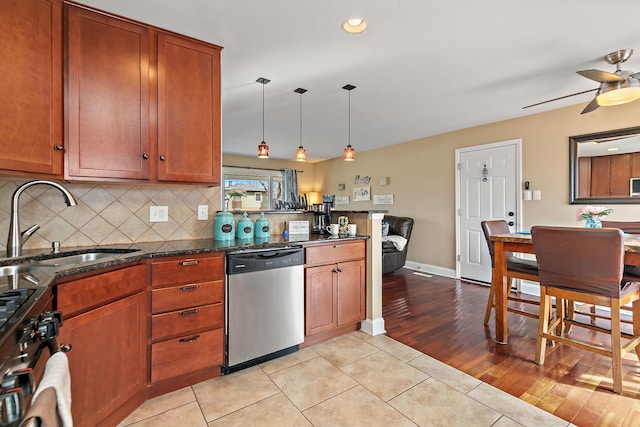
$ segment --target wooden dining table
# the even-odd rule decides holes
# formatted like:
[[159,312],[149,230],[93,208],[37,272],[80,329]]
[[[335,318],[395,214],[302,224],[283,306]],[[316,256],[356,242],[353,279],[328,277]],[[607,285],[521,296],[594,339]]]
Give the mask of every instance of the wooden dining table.
[[[494,266],[492,274],[492,285],[495,290],[495,341],[500,344],[508,344],[507,310],[508,294],[510,285],[507,279],[507,265],[506,254],[509,252],[534,254],[533,241],[530,233],[523,232],[495,235],[491,236],[491,239],[494,243]],[[640,235],[635,235],[625,234],[624,240],[625,250],[625,259],[624,264],[629,265],[640,266]],[[584,248],[576,250],[589,250]]]

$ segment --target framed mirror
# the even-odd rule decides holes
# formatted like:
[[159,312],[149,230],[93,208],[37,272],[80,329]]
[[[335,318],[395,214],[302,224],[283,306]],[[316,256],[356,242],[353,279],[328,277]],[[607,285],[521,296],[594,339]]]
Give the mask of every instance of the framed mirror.
[[640,203],[640,127],[629,128],[569,137],[570,161],[570,204],[592,204],[596,203],[617,204],[627,204]]

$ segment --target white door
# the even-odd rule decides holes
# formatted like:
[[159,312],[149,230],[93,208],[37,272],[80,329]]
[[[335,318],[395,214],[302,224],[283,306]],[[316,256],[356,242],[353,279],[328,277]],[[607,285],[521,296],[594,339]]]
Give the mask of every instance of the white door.
[[488,248],[480,224],[484,220],[505,219],[510,225],[511,231],[516,231],[519,218],[519,180],[520,140],[509,141],[457,150],[458,170],[457,184],[458,225],[458,277],[489,283],[491,279],[491,263]]

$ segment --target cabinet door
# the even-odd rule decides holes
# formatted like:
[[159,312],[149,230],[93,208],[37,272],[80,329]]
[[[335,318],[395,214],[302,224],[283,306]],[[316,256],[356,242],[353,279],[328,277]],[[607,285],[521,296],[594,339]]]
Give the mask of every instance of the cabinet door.
[[72,414],[75,426],[97,426],[117,409],[133,400],[144,401],[144,391],[146,384],[147,363],[146,350],[148,300],[146,293],[142,292],[66,320],[60,330],[59,343],[64,344],[72,344],[73,348],[68,354],[71,378],[72,400]]
[[2,11],[0,15],[0,61],[2,69],[0,76],[0,169],[11,171],[51,175],[62,177],[63,142],[62,129],[63,118],[62,79],[62,3],[57,0],[7,0],[2,2]]
[[610,173],[610,161],[608,156],[591,157],[591,186],[590,197],[609,197]]
[[152,40],[148,28],[72,6],[67,6],[67,16],[68,106],[67,157],[66,176],[71,179],[78,177],[145,179],[149,177],[150,136],[149,65]]
[[365,265],[364,261],[353,261],[338,264],[337,303],[337,322],[338,326],[348,323],[360,321],[365,318]]
[[333,329],[337,324],[336,314],[337,295],[334,288],[338,273],[335,272],[335,265],[322,266],[307,268],[305,271],[305,335],[308,335]]
[[216,185],[220,183],[221,164],[220,155],[220,49],[214,46],[159,32],[158,40],[158,180],[167,181],[195,182]]
[[610,156],[611,165],[610,166],[610,197],[630,197],[631,158],[631,153]]

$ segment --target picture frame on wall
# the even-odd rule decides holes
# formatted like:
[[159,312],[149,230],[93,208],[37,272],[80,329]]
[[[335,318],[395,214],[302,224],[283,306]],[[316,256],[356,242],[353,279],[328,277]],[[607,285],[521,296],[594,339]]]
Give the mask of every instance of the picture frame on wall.
[[359,201],[369,201],[371,198],[371,187],[369,186],[363,186],[359,187],[354,187],[353,190],[353,200],[354,202]]

